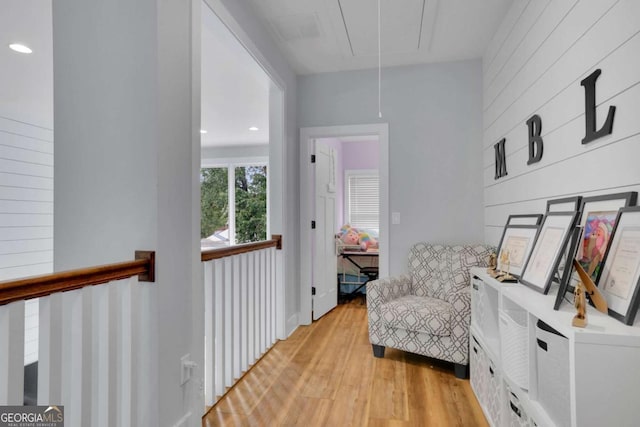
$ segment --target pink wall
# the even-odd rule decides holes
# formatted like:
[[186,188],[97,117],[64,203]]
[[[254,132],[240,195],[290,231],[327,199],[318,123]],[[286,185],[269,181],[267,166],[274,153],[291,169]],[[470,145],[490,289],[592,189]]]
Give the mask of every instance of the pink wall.
[[338,207],[338,223],[340,227],[346,222],[345,216],[345,205],[344,178],[346,170],[370,170],[379,168],[379,155],[378,140],[373,141],[359,142],[341,142],[341,153],[342,158],[337,169],[339,177],[338,182],[340,187],[337,191],[337,198],[339,198]]
[[342,175],[344,178],[344,171],[347,170],[372,169],[378,169],[379,165],[379,156],[378,141],[368,141],[366,142],[342,142],[343,167],[342,171]]
[[379,165],[379,154],[378,141],[352,142],[343,142],[335,138],[323,138],[315,140],[317,144],[324,144],[335,149],[337,153],[336,175],[336,218],[337,232],[341,226],[345,224],[344,214],[345,208],[344,203],[345,199],[344,188],[344,178],[346,170],[367,170],[378,169]]

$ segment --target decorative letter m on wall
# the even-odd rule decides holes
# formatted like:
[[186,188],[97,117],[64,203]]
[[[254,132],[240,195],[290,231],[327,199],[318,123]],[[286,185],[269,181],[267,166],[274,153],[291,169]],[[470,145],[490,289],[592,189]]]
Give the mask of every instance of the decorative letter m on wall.
[[494,145],[495,157],[495,180],[496,180],[507,175],[506,162],[505,143],[506,139],[504,138]]

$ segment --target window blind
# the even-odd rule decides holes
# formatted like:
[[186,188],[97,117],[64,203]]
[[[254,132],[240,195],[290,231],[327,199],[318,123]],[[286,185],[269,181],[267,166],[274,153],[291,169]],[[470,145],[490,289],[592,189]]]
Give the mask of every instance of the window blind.
[[377,175],[367,174],[353,174],[347,176],[347,194],[348,222],[352,227],[373,229],[378,230],[379,226],[379,179]]

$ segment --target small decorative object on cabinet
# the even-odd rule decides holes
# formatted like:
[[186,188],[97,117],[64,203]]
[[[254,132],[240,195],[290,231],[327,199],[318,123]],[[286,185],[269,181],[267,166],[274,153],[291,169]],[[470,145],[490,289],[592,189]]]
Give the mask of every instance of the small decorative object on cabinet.
[[501,249],[500,258],[500,262],[501,266],[500,273],[496,277],[497,280],[501,282],[515,282],[518,280],[510,274],[511,258],[511,250],[507,248]]
[[[588,324],[583,328],[572,327],[571,322],[576,312],[573,306],[564,303],[556,312],[553,308],[555,295],[546,295],[519,284],[504,284],[491,277],[484,268],[471,268],[471,323],[470,336],[471,386],[490,425],[502,427],[515,425],[573,427],[611,425],[637,425],[640,418],[640,407],[637,403],[637,389],[640,382],[640,370],[634,368],[640,358],[640,323],[630,326],[596,310],[590,311]],[[520,338],[510,339],[505,335],[511,332],[502,326],[505,315],[513,322]],[[507,355],[520,351],[524,360],[508,366]],[[558,285],[552,284],[552,294]],[[497,406],[496,399],[502,401]]]
[[588,296],[590,300],[593,304],[597,310],[605,314],[609,313],[607,303],[603,296],[595,285],[588,274],[584,270],[577,260],[573,259],[574,267],[579,275],[580,279],[585,291],[585,296]]
[[587,324],[586,303],[585,289],[583,283],[579,282],[575,285],[574,292],[574,305],[577,312],[572,321],[572,326],[584,328]]
[[489,257],[488,265],[487,269],[487,273],[493,277],[496,277],[497,273],[496,271],[497,269],[497,256],[495,252],[492,252]]

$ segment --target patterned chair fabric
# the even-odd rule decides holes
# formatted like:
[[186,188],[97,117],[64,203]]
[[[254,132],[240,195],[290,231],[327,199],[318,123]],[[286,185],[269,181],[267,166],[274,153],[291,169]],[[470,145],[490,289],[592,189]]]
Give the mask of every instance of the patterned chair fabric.
[[451,246],[423,243],[418,243],[411,248],[408,259],[409,274],[372,281],[367,284],[367,300],[369,337],[371,343],[378,346],[394,348],[468,366],[469,355],[468,342],[471,310],[469,269],[473,266],[486,266],[490,254],[495,248],[479,245]]
[[438,336],[449,336],[451,332],[450,327],[450,323],[452,308],[450,304],[433,298],[408,295],[391,301],[382,305],[381,308],[382,317],[387,327],[397,328],[416,331]]

